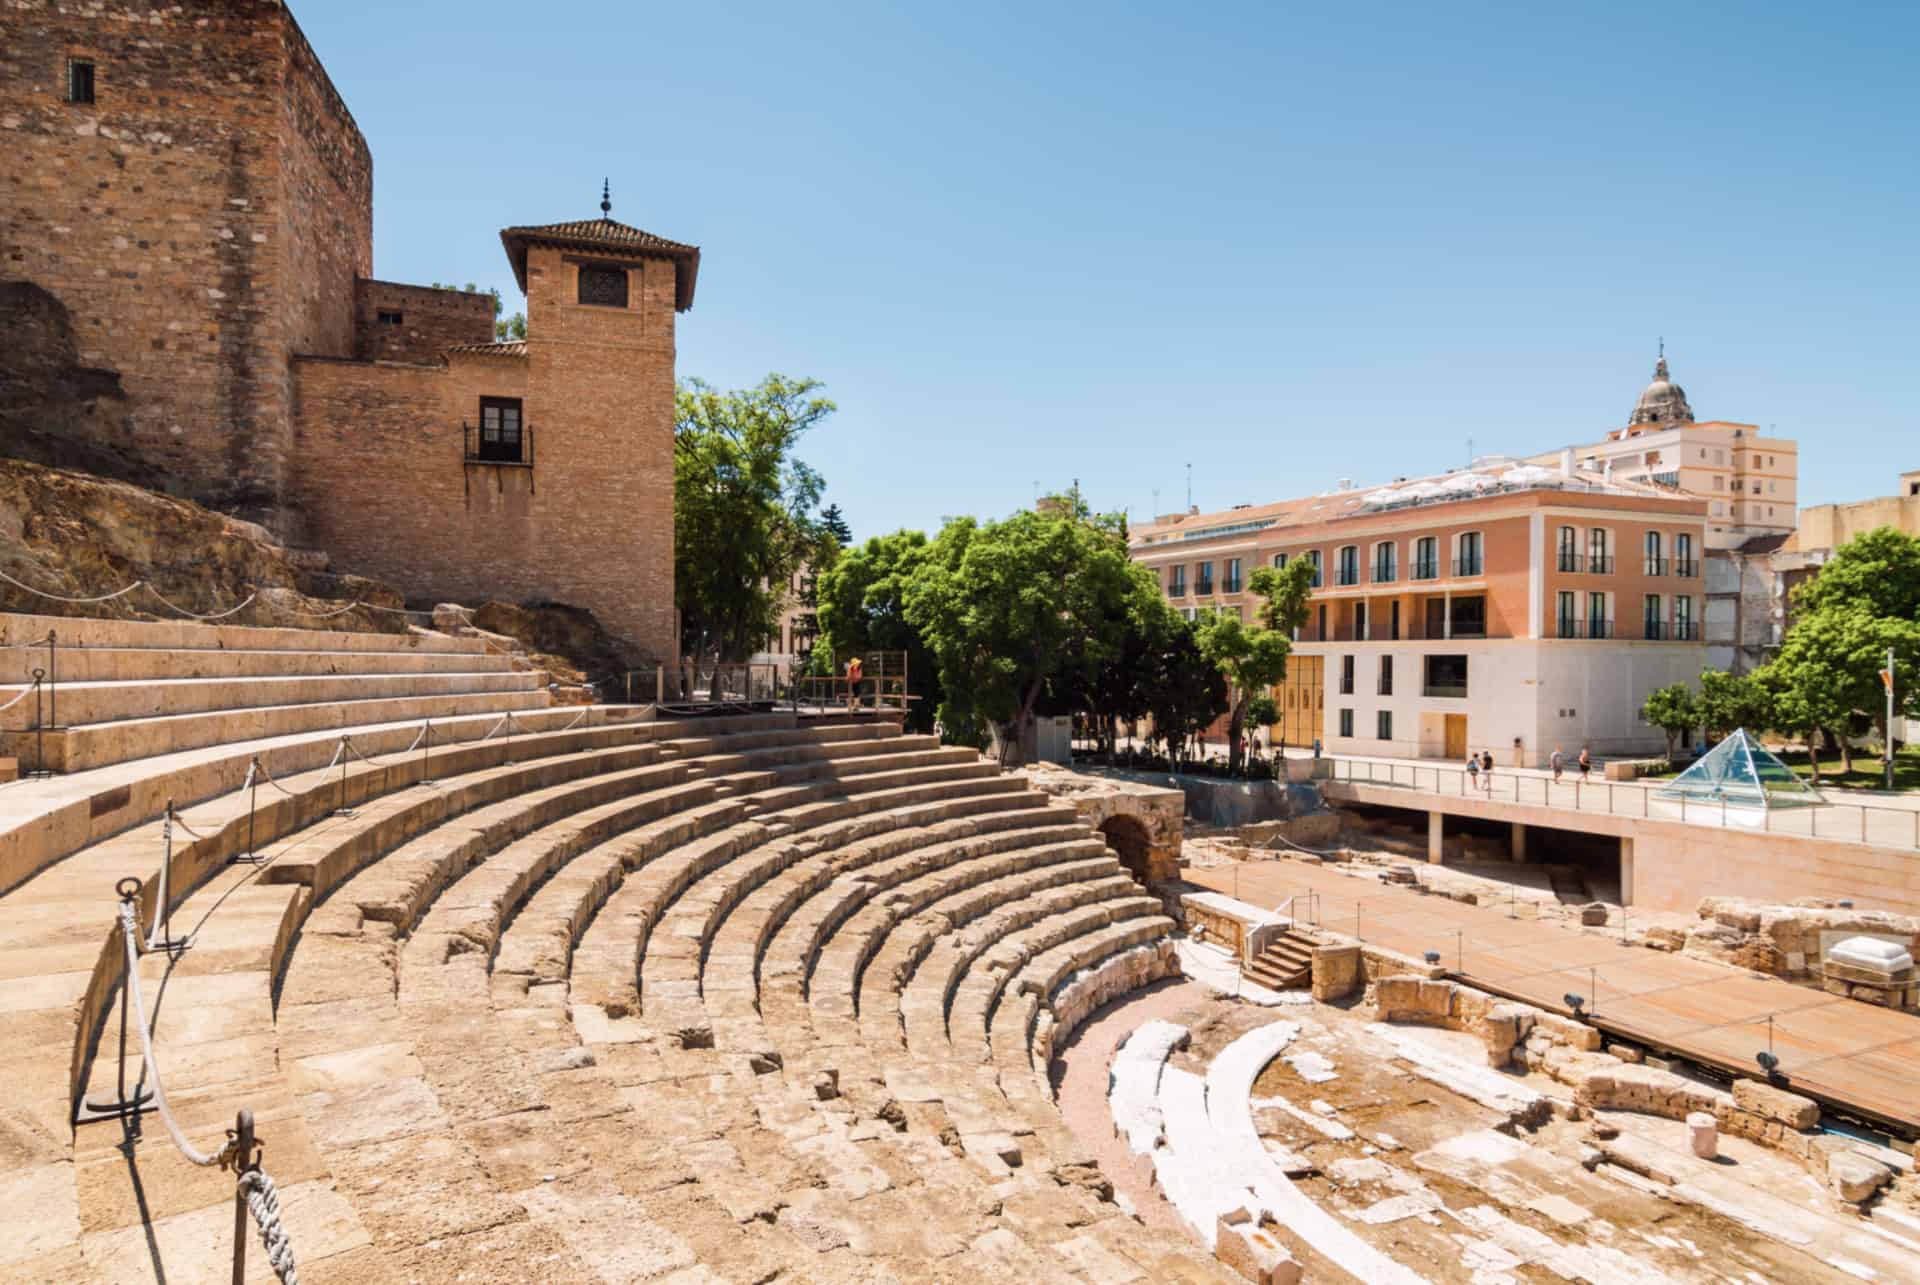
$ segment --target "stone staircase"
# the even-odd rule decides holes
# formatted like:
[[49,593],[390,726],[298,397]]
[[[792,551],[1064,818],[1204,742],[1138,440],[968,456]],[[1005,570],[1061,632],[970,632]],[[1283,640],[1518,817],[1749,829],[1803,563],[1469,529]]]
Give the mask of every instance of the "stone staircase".
[[[115,1031],[125,955],[112,925],[114,880],[142,876],[142,924],[155,918],[164,800],[180,803],[169,875],[172,931],[194,945],[138,962],[174,1115],[203,1148],[246,1106],[255,1111],[305,1281],[538,1280],[1229,1280],[1205,1253],[1127,1217],[1052,1103],[1051,1051],[1099,1003],[1174,971],[1169,921],[1076,815],[979,758],[868,717],[768,714],[673,722],[610,707],[463,715],[429,758],[408,749],[418,722],[353,723],[353,682],[388,684],[371,702],[426,700],[407,678],[515,674],[441,640],[398,651],[381,637],[211,630],[141,647],[90,648],[76,683],[175,683],[158,718],[225,719],[207,733],[242,738],[157,755],[112,757],[140,707],[104,687],[89,695],[104,767],[8,786],[0,801],[17,836],[0,893],[0,1059],[10,1087],[0,1181],[32,1210],[29,1231],[0,1245],[0,1278],[124,1281],[217,1278],[232,1230],[231,1179],[186,1167],[156,1124],[131,1132],[121,1117],[70,1124],[81,1099],[115,1094],[122,1074]],[[318,699],[252,707],[217,689],[259,680]],[[330,711],[317,728],[233,717],[304,706]],[[493,700],[535,688],[461,680],[466,698]],[[273,788],[239,789],[255,757],[272,766]],[[371,761],[331,758],[343,730]],[[101,796],[124,797],[111,818],[93,815]]]
[[1312,942],[1289,929],[1271,940],[1265,949],[1243,967],[1244,975],[1259,985],[1277,991],[1304,989],[1311,981]]

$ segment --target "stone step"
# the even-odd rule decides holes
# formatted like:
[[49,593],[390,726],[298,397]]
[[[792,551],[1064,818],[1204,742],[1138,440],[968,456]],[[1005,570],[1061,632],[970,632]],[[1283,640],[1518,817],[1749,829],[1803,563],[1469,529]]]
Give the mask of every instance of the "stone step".
[[[1072,810],[1049,806],[1046,797],[1003,779],[995,782],[951,782],[944,789],[968,788],[970,792],[931,800],[900,803],[903,796],[928,794],[927,788],[884,791],[870,797],[880,808],[864,814],[826,821],[806,839],[819,849],[792,864],[754,890],[724,918],[714,933],[702,971],[702,994],[722,1049],[735,1022],[742,1024],[737,1048],[752,1049],[770,1045],[759,1019],[759,978],[766,952],[795,909],[839,876],[885,858],[895,847],[895,842],[864,844],[860,841],[882,834],[902,836],[901,842],[914,843],[1037,825],[1070,826],[1079,823]],[[796,943],[788,948],[793,958],[802,958],[805,949]],[[985,783],[1001,787],[995,792],[981,792],[972,788]]]
[[[60,645],[53,659],[55,677],[62,691],[71,683],[150,679],[157,680],[455,672],[505,672],[532,668],[523,658],[490,650],[477,653],[406,648],[404,639],[393,638],[387,650],[169,648]],[[23,685],[32,682],[34,669],[46,670],[49,658],[45,648],[0,650],[0,684]]]
[[0,613],[0,645],[20,643],[56,632],[59,647],[151,648],[156,649],[384,651],[410,650],[479,655],[488,653],[489,643],[478,637],[454,637],[414,628],[402,633],[368,633],[280,627],[256,627],[181,621],[142,621],[10,613]]
[[[955,990],[949,1011],[948,1034],[956,1056],[983,1063],[992,1061],[992,1031],[998,1028],[1000,1005],[1010,999],[1017,1009],[1024,1005],[1023,1031],[1030,1022],[1039,1001],[1051,992],[1060,974],[1119,947],[1108,930],[1118,922],[1127,925],[1123,934],[1150,930],[1165,917],[1156,916],[1160,904],[1151,897],[1134,896],[1095,903],[1048,917],[1001,939],[977,958]],[[1021,1038],[1020,1046],[1024,1053],[1028,1040]]]
[[[542,670],[476,670],[328,675],[277,674],[255,677],[121,679],[109,681],[61,681],[56,702],[43,717],[57,717],[59,725],[76,731],[96,729],[103,724],[165,716],[210,713],[269,707],[476,692],[535,691],[547,688],[547,676]],[[23,688],[0,686],[0,704],[20,693]]]
[[[385,760],[412,745],[422,729],[418,720],[396,720],[261,738],[187,750],[47,779],[24,780],[0,798],[0,894],[87,846],[157,818],[169,799],[185,811],[215,802],[241,787],[251,763],[257,759],[285,786],[296,775],[330,763],[346,735],[365,757]],[[460,747],[434,753],[463,753],[483,738],[496,747],[535,736],[598,733],[617,726],[627,742],[655,734],[633,707],[594,707],[516,711],[511,730],[499,730],[500,714],[478,713],[435,722],[435,738]],[[349,756],[347,778],[348,797],[367,788],[362,778],[370,771],[386,780],[392,773],[364,767],[357,756]],[[264,806],[281,796],[263,784]]]
[[[322,768],[287,776],[275,787],[255,790],[256,813],[249,815],[249,795],[236,791],[185,811],[176,834],[168,882],[177,934],[199,921],[195,899],[206,906],[204,883],[250,846],[288,865],[244,868],[253,882],[311,887],[287,876],[308,850],[365,847],[403,835],[449,805],[447,792],[413,790],[422,769],[418,756],[405,756],[390,766],[351,765],[346,775]],[[0,930],[13,944],[64,960],[61,989],[38,989],[48,1008],[58,1012],[66,1046],[57,1059],[70,1078],[62,1097],[78,1093],[87,1052],[117,991],[123,960],[108,890],[127,873],[143,878],[143,927],[158,913],[157,865],[164,848],[161,823],[150,822],[88,847],[0,899]],[[559,773],[604,770],[650,759],[656,751],[637,738],[642,725],[624,724],[470,742],[445,750],[437,766],[454,780],[497,792],[524,781],[524,771]],[[353,818],[330,816],[342,800],[359,809]]]
[[[877,1015],[874,1028],[862,1020],[870,1041],[879,1045],[900,1044],[920,1058],[949,1056],[948,1016],[955,993],[974,962],[1011,933],[1092,903],[1137,895],[1138,886],[1129,876],[1124,884],[1103,870],[1056,885],[1051,869],[1019,874],[981,886],[978,900],[963,895],[951,905],[936,904],[923,915],[928,931],[937,930],[917,959],[902,962],[909,965],[894,1013]],[[884,1023],[890,1017],[899,1030],[889,1039]]]
[[[399,721],[439,720],[464,715],[494,715],[547,708],[550,694],[541,688],[341,700],[136,718],[88,726],[76,726],[44,736],[51,771],[74,772],[186,750],[301,733]],[[41,740],[29,732],[0,736],[0,744],[31,762]]]

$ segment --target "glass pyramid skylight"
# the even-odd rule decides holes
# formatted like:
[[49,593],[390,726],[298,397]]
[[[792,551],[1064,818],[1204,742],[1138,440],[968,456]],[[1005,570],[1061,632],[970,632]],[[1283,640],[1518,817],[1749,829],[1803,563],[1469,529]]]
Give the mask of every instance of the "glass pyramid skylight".
[[1753,808],[1791,807],[1821,805],[1827,801],[1807,782],[1793,773],[1779,758],[1750,738],[1744,729],[1738,729],[1657,792],[1657,797]]

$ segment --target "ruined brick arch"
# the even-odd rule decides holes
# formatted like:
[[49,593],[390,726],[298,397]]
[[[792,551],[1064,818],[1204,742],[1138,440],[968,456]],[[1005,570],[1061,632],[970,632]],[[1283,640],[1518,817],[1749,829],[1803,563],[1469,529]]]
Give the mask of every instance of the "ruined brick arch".
[[1149,833],[1144,823],[1131,815],[1120,814],[1107,818],[1098,828],[1109,847],[1113,849],[1124,868],[1143,886],[1150,885],[1153,876],[1152,845]]

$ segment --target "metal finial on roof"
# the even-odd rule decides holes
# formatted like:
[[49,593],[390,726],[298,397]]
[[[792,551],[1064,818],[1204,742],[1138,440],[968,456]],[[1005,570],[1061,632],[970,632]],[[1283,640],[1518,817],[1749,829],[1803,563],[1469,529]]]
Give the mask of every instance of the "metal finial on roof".
[[603,218],[610,218],[611,205],[610,196],[610,181],[603,177],[603,191],[600,206]]
[[1664,358],[1664,337],[1660,336],[1658,342],[1658,358]]

